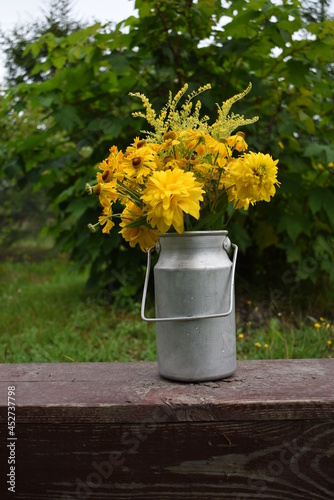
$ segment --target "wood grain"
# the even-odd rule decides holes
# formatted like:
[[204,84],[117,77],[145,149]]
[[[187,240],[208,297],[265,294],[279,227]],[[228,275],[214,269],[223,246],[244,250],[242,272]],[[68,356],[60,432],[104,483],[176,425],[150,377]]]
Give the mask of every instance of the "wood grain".
[[[0,452],[1,474],[0,498],[59,500],[82,499],[100,500],[108,498],[125,499],[211,499],[322,500],[334,498],[334,361],[330,359],[308,360],[241,361],[233,377],[213,383],[190,384],[171,382],[158,377],[156,363],[105,363],[0,365]],[[5,480],[7,465],[7,387],[16,386],[16,495],[7,492]]]

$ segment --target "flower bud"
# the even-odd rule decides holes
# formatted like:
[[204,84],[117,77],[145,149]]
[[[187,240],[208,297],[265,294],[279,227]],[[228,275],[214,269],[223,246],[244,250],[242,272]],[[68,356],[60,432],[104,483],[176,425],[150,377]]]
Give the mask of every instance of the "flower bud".
[[174,157],[170,155],[169,155],[165,157],[164,156],[163,163],[165,165],[170,162],[174,160]]
[[134,168],[138,167],[141,163],[142,159],[141,157],[136,157],[132,159],[132,164]]
[[106,182],[112,177],[112,173],[111,170],[107,169],[103,172],[102,177],[103,181]]
[[137,144],[137,149],[141,149],[140,148],[145,146],[146,144],[146,140],[140,140]]
[[168,132],[164,134],[163,139],[165,141],[170,140],[174,140],[176,137],[176,133],[173,131],[168,131]]

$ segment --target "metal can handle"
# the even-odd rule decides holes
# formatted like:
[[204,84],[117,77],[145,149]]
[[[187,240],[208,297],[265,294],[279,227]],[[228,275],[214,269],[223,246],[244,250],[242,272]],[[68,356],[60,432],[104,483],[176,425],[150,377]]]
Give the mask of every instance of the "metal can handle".
[[[148,286],[151,267],[151,251],[156,247],[152,247],[148,250],[147,257],[147,266],[142,298],[141,311],[141,317],[144,321],[149,322],[155,322],[178,321],[187,321],[192,320],[225,317],[231,314],[233,308],[234,288],[234,279],[235,275],[236,261],[238,250],[237,245],[231,244],[234,250],[233,257],[231,272],[231,281],[230,302],[230,306],[228,311],[223,313],[202,315],[188,316],[183,317],[153,318],[147,318],[145,315],[145,309],[147,293]],[[229,244],[228,245],[224,244],[224,249],[230,248]],[[228,243],[231,243],[227,237]]]

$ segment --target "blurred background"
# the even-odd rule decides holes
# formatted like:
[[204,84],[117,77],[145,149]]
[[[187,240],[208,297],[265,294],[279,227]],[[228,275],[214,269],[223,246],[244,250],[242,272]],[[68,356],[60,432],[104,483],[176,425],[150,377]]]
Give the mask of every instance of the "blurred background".
[[154,330],[139,320],[138,314],[147,256],[126,246],[115,227],[110,235],[90,234],[86,224],[96,221],[100,211],[96,198],[85,196],[85,184],[95,178],[97,164],[106,157],[112,144],[124,149],[147,125],[130,115],[141,106],[128,92],[144,92],[158,111],[165,103],[170,89],[174,95],[186,81],[191,90],[210,82],[213,91],[203,95],[203,113],[215,119],[216,105],[253,84],[252,92],[232,109],[246,117],[259,116],[259,121],[243,130],[250,148],[278,158],[280,188],[270,204],[264,202],[237,214],[228,228],[231,239],[238,245],[237,286],[238,358],[311,357],[332,356],[334,293],[334,43],[333,1],[209,0],[140,0],[125,2],[50,1],[45,3],[31,1],[2,6],[1,30],[0,113],[0,362],[155,360]]

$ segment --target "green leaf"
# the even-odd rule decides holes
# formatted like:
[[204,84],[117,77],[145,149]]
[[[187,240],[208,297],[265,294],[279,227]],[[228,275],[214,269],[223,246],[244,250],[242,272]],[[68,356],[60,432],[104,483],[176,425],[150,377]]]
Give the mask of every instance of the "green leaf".
[[145,216],[142,216],[137,218],[125,226],[128,228],[133,228],[143,226],[149,227],[150,228],[149,224],[148,224]]
[[321,161],[325,161],[325,162],[329,163],[334,161],[334,147],[330,145],[319,144],[315,143],[311,143],[306,147],[304,151],[304,155],[308,157],[313,157],[317,158]]
[[30,47],[31,52],[34,58],[35,58],[39,55],[41,48],[41,44],[38,42],[34,42]]
[[77,108],[69,105],[65,105],[55,113],[54,116],[59,126],[70,132],[78,125],[81,125],[81,120],[77,112]]
[[38,102],[43,106],[47,108],[49,108],[53,102],[59,102],[59,97],[55,94],[57,93],[50,93],[46,94],[42,94],[38,96]]
[[277,246],[279,241],[277,234],[273,226],[263,221],[258,224],[254,232],[254,236],[260,251],[261,252],[266,248],[272,245]]
[[280,220],[277,228],[278,232],[286,231],[293,243],[295,243],[299,235],[303,233],[309,236],[311,235],[311,224],[309,220],[305,216],[298,214],[284,214]]
[[311,193],[309,197],[309,206],[313,214],[318,213],[321,208],[323,205],[323,199],[324,191],[321,187],[317,187],[313,189],[312,189]]
[[323,191],[323,207],[325,211],[326,212],[330,222],[331,222],[332,226],[334,226],[334,194],[328,189]]
[[327,272],[331,283],[334,283],[334,262],[330,260],[326,260],[321,262],[321,269]]
[[59,56],[61,57],[56,57],[52,59],[52,62],[54,66],[58,69],[59,69],[63,68],[66,63],[67,59],[67,57],[63,56]]
[[245,252],[252,242],[247,231],[239,224],[235,223],[231,223],[228,227],[229,237],[233,243],[237,244],[240,250],[240,251]]
[[196,231],[199,230],[203,229],[208,230],[216,230],[223,229],[224,227],[224,219],[225,211],[222,211],[217,213],[208,215],[204,217],[203,217],[194,225],[192,230]]
[[308,67],[303,64],[303,63],[292,58],[286,64],[289,74],[289,81],[298,88],[298,87],[302,87],[305,83],[305,78],[309,71]]
[[88,208],[87,201],[83,195],[83,199],[76,199],[70,202],[66,210],[66,212],[71,214],[74,218],[78,220],[87,210]]
[[124,53],[120,53],[114,52],[108,58],[108,62],[112,70],[117,74],[121,75],[129,65],[127,57]]
[[[284,29],[280,29],[279,31],[281,36],[285,43],[287,43],[291,41],[291,36],[289,31]],[[282,23],[281,24],[282,26]]]
[[39,63],[41,62],[37,62],[30,72],[31,75],[33,76],[39,74],[41,70],[41,66],[43,66]]

